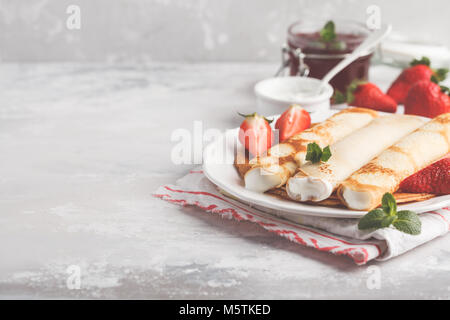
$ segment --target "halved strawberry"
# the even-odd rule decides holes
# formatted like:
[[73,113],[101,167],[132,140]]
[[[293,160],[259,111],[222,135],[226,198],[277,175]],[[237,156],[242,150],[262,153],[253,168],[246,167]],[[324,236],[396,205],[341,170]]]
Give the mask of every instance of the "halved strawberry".
[[280,117],[275,124],[275,128],[279,130],[279,139],[281,142],[287,139],[296,134],[297,134],[310,127],[311,123],[311,118],[308,112],[302,108],[298,105],[291,105]]
[[426,193],[439,194],[441,195],[446,194],[450,194],[450,158],[445,158],[432,164],[411,176],[407,178],[401,182],[400,187],[401,191],[405,192],[414,193]]
[[239,135],[239,140],[249,152],[255,156],[261,155],[269,148],[270,148],[273,142],[273,133],[269,124],[274,120],[269,120],[264,117],[259,115],[256,112],[248,115],[238,114],[246,118],[245,119],[240,126]]

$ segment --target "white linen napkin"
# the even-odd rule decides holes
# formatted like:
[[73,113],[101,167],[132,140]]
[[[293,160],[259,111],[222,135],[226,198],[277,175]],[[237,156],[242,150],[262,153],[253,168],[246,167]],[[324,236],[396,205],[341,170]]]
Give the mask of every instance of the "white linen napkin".
[[264,208],[248,205],[226,196],[212,183],[208,180],[200,167],[192,171],[172,185],[161,186],[153,195],[167,201],[180,205],[194,205],[205,211],[219,214],[223,218],[235,219],[239,221],[247,221],[255,223],[268,231],[273,232],[294,242],[320,250],[339,255],[346,255],[353,259],[356,264],[362,265],[373,259],[380,260],[387,260],[408,251],[450,231],[450,207],[421,214],[422,231],[420,235],[414,236],[403,233],[391,227],[377,230],[373,232],[361,232],[357,227],[358,219],[326,218],[295,214],[289,214],[285,219],[277,217],[275,212],[270,212]]

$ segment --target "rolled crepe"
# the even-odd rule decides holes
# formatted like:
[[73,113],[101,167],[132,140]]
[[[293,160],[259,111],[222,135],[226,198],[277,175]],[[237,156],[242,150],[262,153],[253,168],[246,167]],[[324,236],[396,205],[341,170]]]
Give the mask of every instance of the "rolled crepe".
[[346,137],[331,146],[331,156],[327,162],[309,163],[301,167],[296,175],[288,180],[286,187],[288,195],[294,200],[299,201],[321,201],[328,198],[340,183],[384,150],[406,135],[410,133],[424,124],[425,120],[417,116],[395,115],[383,116],[374,120],[366,126],[355,131]]
[[341,111],[325,121],[317,124],[308,129],[269,149],[265,156],[252,159],[250,168],[245,174],[244,178],[246,188],[260,192],[264,192],[270,189],[283,186],[286,182],[295,172],[297,168],[305,163],[306,150],[308,144],[314,142],[323,148],[341,139],[357,129],[366,125],[379,115],[377,112],[369,109],[352,107]]
[[370,210],[376,207],[380,204],[383,194],[387,192],[395,192],[398,188],[401,181],[437,160],[446,154],[450,151],[450,113],[446,113],[435,118],[417,130],[405,137],[385,151],[354,173],[340,185],[337,191],[338,196],[341,200],[348,208],[358,210]]

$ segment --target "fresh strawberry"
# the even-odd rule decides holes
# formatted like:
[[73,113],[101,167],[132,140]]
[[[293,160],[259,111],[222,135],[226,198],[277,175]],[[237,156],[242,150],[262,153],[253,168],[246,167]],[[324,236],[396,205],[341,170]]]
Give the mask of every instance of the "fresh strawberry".
[[387,92],[387,94],[395,100],[399,104],[404,104],[408,92],[412,85],[419,81],[428,80],[433,76],[439,81],[444,80],[449,69],[441,69],[435,70],[431,69],[430,65],[430,61],[427,57],[423,57],[419,60],[414,60],[410,63],[410,67],[403,70],[402,72],[391,85]]
[[450,98],[448,94],[448,88],[440,86],[434,82],[425,80],[418,82],[412,86],[406,98],[405,105],[405,114],[418,115],[433,118],[443,113],[450,112]]
[[245,118],[240,127],[239,134],[239,140],[249,152],[255,156],[261,155],[269,148],[270,148],[273,142],[273,133],[269,124],[274,120],[269,120],[259,115],[255,111],[255,113],[247,115],[239,114]]
[[445,158],[432,164],[418,172],[407,178],[401,182],[400,187],[401,191],[405,192],[414,193],[419,193],[446,194],[450,194],[450,158]]
[[308,112],[302,108],[298,105],[291,105],[280,117],[275,124],[275,128],[279,130],[279,138],[281,142],[292,136],[301,132],[306,129],[310,127],[311,123],[311,118]]
[[397,103],[390,97],[382,92],[375,84],[369,82],[355,81],[347,88],[347,92],[345,97],[348,104],[352,106],[368,108],[375,110],[395,113],[397,109]]

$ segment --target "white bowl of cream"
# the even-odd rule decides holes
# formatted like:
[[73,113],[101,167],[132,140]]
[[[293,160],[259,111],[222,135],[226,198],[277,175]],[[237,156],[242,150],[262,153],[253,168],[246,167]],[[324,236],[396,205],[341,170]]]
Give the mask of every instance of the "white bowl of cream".
[[319,93],[315,93],[315,89],[320,85],[321,81],[317,79],[304,77],[292,76],[287,77],[276,77],[263,80],[257,83],[254,88],[255,93],[257,97],[258,112],[263,115],[279,114],[285,111],[288,106],[292,104],[297,104],[310,113],[320,113],[330,109],[330,99],[333,93],[333,88],[327,83]]

